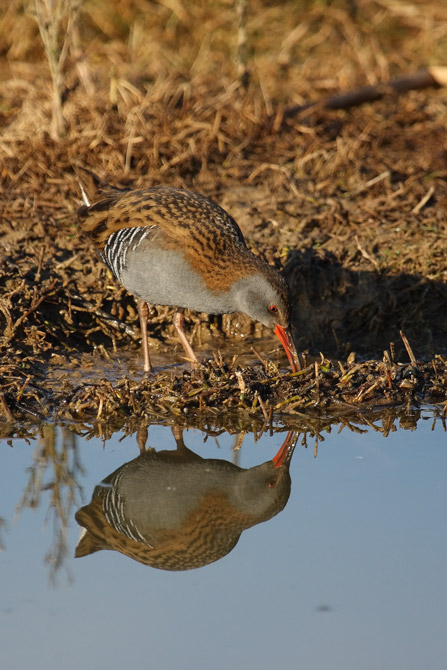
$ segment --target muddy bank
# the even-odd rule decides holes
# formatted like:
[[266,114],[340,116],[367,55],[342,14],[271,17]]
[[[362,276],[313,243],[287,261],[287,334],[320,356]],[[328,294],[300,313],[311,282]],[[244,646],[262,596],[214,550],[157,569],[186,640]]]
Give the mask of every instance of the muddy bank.
[[[84,403],[87,415],[111,420],[120,414],[203,413],[234,412],[266,416],[332,409],[336,403],[356,408],[372,404],[445,403],[446,393],[447,311],[445,90],[435,88],[409,92],[345,111],[314,108],[284,120],[284,111],[291,106],[418,69],[424,64],[419,46],[425,43],[426,57],[439,64],[447,34],[447,11],[434,2],[415,4],[412,18],[368,0],[353,14],[348,6],[288,5],[288,13],[259,1],[248,19],[247,32],[253,53],[245,79],[238,78],[233,10],[193,6],[174,22],[168,7],[142,19],[136,6],[113,6],[124,32],[101,17],[101,7],[83,6],[83,61],[68,57],[64,71],[64,135],[51,138],[51,82],[37,27],[18,7],[0,16],[4,29],[1,45],[0,168],[0,391],[3,395],[2,422],[76,415]],[[161,358],[157,375],[144,380],[139,371],[137,314],[134,300],[113,279],[81,234],[76,215],[81,195],[75,171],[80,163],[115,185],[135,187],[164,184],[194,189],[217,200],[238,220],[249,246],[286,274],[293,296],[293,321],[297,344],[313,363],[295,378],[286,373],[280,355],[261,326],[240,315],[217,317],[187,313],[187,330],[206,365],[193,375],[176,367],[181,361],[173,337],[172,310],[155,306],[150,321],[151,346]],[[144,20],[144,40],[127,49],[135,20]],[[197,27],[205,23],[217,39],[206,46]],[[398,332],[407,334],[415,360],[411,361]],[[438,40],[431,40],[426,15],[438,26]],[[220,349],[222,362],[211,355]],[[295,39],[298,24],[303,38]]]

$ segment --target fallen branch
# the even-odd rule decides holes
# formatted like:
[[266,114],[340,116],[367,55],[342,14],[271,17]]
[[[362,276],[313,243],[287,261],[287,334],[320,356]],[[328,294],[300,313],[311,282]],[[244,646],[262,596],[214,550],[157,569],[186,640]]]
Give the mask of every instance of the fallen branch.
[[349,92],[326,97],[319,101],[294,106],[285,110],[280,121],[286,120],[295,116],[304,111],[317,108],[345,109],[365,103],[375,101],[389,95],[399,95],[409,91],[433,87],[442,87],[447,86],[447,67],[440,66],[430,68],[390,80],[386,83],[373,86],[366,86]]

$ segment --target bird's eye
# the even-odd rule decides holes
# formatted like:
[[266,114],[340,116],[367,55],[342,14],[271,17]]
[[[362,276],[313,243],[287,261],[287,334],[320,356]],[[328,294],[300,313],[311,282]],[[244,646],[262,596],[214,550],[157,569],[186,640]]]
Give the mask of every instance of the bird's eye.
[[268,307],[270,308],[268,308],[271,313],[274,314],[278,313],[278,307],[275,305],[273,304]]
[[269,481],[268,484],[268,488],[273,488],[275,487],[277,482],[274,479],[273,481]]

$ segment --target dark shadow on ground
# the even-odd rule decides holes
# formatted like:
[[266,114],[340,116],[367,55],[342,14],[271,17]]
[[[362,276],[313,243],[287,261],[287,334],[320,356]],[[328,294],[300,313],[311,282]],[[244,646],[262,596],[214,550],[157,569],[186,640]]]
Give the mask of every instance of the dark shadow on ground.
[[298,346],[313,353],[323,352],[327,355],[344,356],[352,350],[364,356],[381,358],[384,349],[389,349],[390,342],[395,342],[397,358],[401,359],[404,348],[398,331],[403,331],[409,340],[416,356],[426,359],[447,350],[447,284],[418,275],[402,274],[392,275],[390,271],[352,271],[338,262],[334,255],[323,250],[307,249],[303,251],[294,250],[290,253],[284,272],[289,283],[293,298],[293,322]]

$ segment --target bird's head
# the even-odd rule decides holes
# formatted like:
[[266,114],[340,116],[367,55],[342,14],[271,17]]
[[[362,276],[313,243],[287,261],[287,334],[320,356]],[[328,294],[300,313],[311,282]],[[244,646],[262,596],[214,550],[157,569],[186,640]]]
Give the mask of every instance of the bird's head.
[[291,316],[291,298],[289,288],[284,278],[273,268],[263,262],[257,272],[245,277],[234,284],[235,297],[240,311],[245,313],[265,326],[273,329],[285,350],[293,372],[299,371],[300,367],[299,359],[290,326]]

